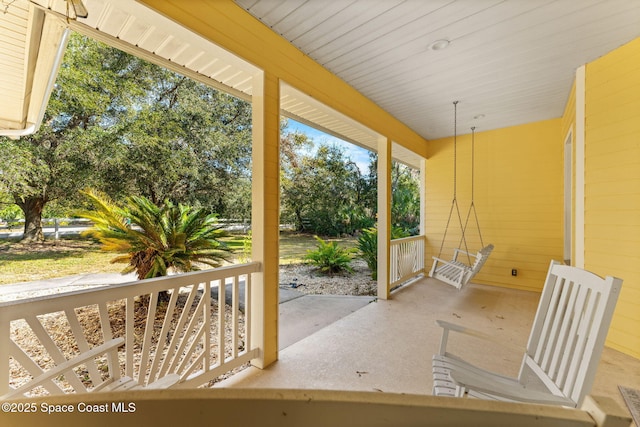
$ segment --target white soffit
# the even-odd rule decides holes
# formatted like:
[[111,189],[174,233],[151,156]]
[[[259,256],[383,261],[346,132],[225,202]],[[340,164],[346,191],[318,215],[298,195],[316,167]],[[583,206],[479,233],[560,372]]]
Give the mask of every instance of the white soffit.
[[0,92],[2,99],[0,106],[0,135],[15,137],[32,133],[37,127],[42,119],[54,81],[52,77],[56,75],[66,45],[67,35],[64,22],[41,11],[25,0],[12,2],[0,14]]
[[[88,12],[88,17],[69,21],[69,26],[74,30],[92,37],[123,50],[223,90],[241,98],[250,99],[252,87],[252,80],[259,70],[254,66],[186,29],[173,21],[132,0],[83,0]],[[66,13],[67,2],[63,0],[32,0],[46,9],[62,15]]]
[[[286,83],[281,83],[280,89],[281,95],[281,115],[305,124],[373,152],[378,152],[378,140],[383,137],[367,127],[318,101]],[[394,143],[392,153],[393,159],[419,170],[422,157],[399,144]]]

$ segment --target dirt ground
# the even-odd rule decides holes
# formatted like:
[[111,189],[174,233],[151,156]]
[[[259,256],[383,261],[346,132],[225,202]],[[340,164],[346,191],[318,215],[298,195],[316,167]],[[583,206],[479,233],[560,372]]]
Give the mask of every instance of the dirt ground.
[[310,265],[302,263],[281,265],[279,271],[280,275],[279,282],[281,288],[290,288],[306,294],[355,295],[361,295],[368,296],[375,295],[377,291],[377,282],[371,278],[371,272],[364,261],[359,259],[353,259],[351,266],[355,272],[349,273],[337,274],[330,276],[321,273],[314,267]]

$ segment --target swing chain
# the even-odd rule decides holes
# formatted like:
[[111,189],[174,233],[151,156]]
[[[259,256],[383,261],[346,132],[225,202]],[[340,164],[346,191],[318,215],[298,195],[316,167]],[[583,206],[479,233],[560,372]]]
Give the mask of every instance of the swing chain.
[[[462,220],[459,207],[457,201],[457,105],[460,101],[453,101],[454,109],[454,154],[453,159],[454,163],[453,184],[453,198],[451,207],[442,240],[438,256],[441,257],[443,249],[454,208],[456,208],[459,224],[462,231],[462,237],[464,240],[464,228],[462,224]],[[465,250],[466,248],[466,238],[465,241]]]
[[453,180],[454,178],[453,187],[453,197],[455,201],[457,192],[457,105],[459,101],[454,101],[454,145],[454,167]]
[[473,211],[482,248],[484,245],[474,200],[475,186],[475,126],[471,127],[472,135],[471,164],[471,203],[463,226],[459,207],[457,201],[457,105],[459,101],[454,101],[454,147],[453,160],[454,164],[453,173],[453,198],[451,207],[442,240],[438,257],[441,257],[454,208],[455,207],[462,233],[458,248],[464,244],[465,251],[471,263],[466,237],[466,232],[471,213]]

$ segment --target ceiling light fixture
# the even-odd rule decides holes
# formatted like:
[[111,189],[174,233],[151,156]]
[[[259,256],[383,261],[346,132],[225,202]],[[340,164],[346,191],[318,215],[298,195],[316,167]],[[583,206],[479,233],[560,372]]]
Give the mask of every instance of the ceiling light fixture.
[[446,48],[450,45],[450,41],[446,39],[440,39],[435,41],[429,45],[429,49],[432,50],[437,51],[442,50]]

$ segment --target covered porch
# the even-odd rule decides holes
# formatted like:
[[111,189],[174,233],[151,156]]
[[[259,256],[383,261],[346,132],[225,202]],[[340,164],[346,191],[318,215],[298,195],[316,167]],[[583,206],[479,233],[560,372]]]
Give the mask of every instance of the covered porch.
[[[435,325],[435,320],[445,320],[473,328],[500,338],[506,343],[525,348],[540,294],[536,292],[503,289],[471,283],[463,293],[435,279],[422,278],[393,292],[391,300],[377,300],[280,351],[278,361],[263,370],[251,367],[216,385],[215,387],[247,389],[252,388],[345,390],[408,394],[430,395],[432,386],[431,358],[438,350],[442,330]],[[622,407],[626,407],[617,386],[640,389],[640,360],[606,347],[601,360],[591,394],[612,397]],[[483,367],[506,375],[517,376],[523,354],[499,347],[487,348],[478,340],[456,337],[454,351]]]
[[[542,123],[494,134],[481,155],[486,186],[480,189],[491,215],[487,216],[501,250],[480,281],[494,286],[472,284],[462,293],[440,282],[424,278],[391,293],[391,283],[405,277],[392,275],[393,267],[398,264],[389,233],[390,164],[393,157],[426,171],[426,158],[433,160],[428,177],[422,177],[423,188],[430,184],[430,206],[423,199],[422,210],[431,209],[428,237],[423,237],[414,263],[419,273],[434,254],[444,223],[442,201],[449,201],[451,138],[428,140],[300,52],[246,14],[233,2],[198,2],[192,9],[179,2],[142,1],[160,12],[155,12],[138,2],[115,0],[109,2],[87,1],[90,12],[88,20],[57,22],[169,67],[251,101],[254,113],[253,238],[253,291],[246,301],[254,307],[248,324],[252,332],[244,361],[251,359],[254,366],[215,386],[230,388],[281,388],[365,391],[427,395],[431,393],[430,357],[437,351],[440,333],[434,322],[437,318],[465,324],[502,337],[504,341],[524,347],[539,293],[522,289],[540,289],[547,260],[561,257],[565,245],[575,254],[572,263],[629,279],[628,302],[619,316],[615,345],[637,355],[637,336],[632,331],[638,315],[628,315],[637,305],[637,274],[633,267],[604,264],[608,257],[584,244],[584,175],[564,189],[577,212],[562,224],[562,144],[566,132],[576,132],[578,147],[584,150],[584,99],[584,78],[573,88],[564,115]],[[378,300],[281,351],[278,347],[278,303],[279,125],[281,114],[314,125],[379,152],[379,170],[379,275]],[[606,347],[592,393],[609,396],[624,406],[617,385],[640,389],[640,360]],[[481,347],[471,342],[460,342],[460,346],[487,368],[513,375],[518,369],[521,355]],[[63,1],[41,2],[37,14],[65,11]],[[540,171],[524,168],[536,160],[544,160],[549,182],[540,182]],[[584,167],[584,151],[569,153],[569,166]],[[508,273],[517,266],[526,272],[516,279]],[[158,20],[163,24],[145,26],[140,17]],[[563,242],[562,225],[575,232]],[[201,19],[200,9],[213,18],[206,22]],[[156,34],[150,29],[165,28],[169,34]],[[23,118],[20,125],[38,121]],[[450,134],[434,132],[434,139]],[[626,177],[613,184],[624,185]],[[530,121],[543,119],[531,115]],[[510,197],[525,194],[514,201]]]

